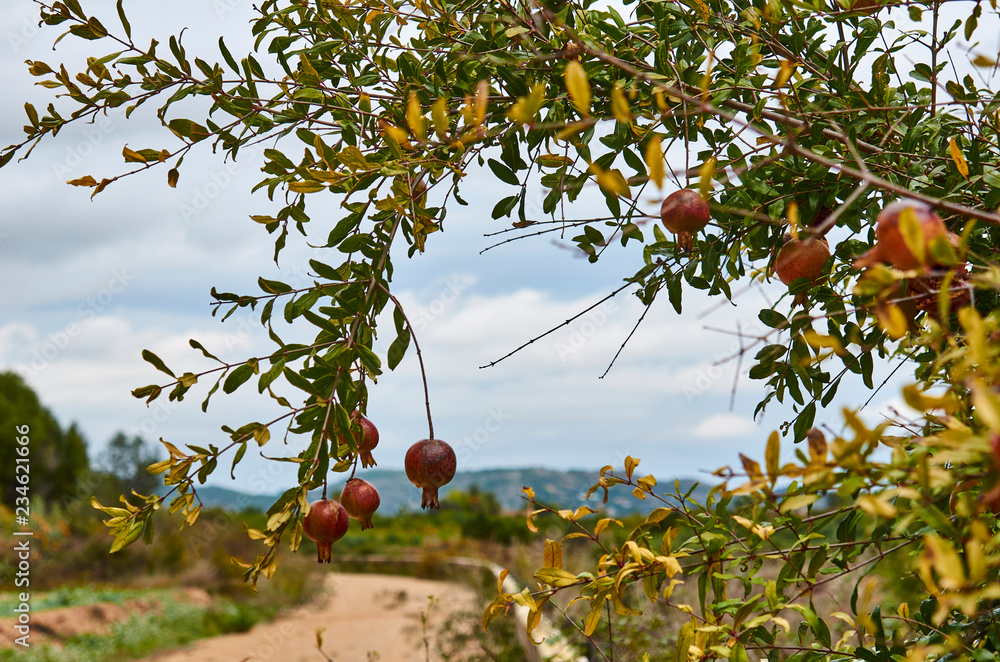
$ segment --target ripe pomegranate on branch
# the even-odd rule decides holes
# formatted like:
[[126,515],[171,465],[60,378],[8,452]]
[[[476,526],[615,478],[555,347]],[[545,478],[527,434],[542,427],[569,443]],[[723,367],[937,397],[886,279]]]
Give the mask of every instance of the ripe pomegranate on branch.
[[685,252],[692,250],[693,234],[702,230],[708,223],[710,219],[710,210],[708,202],[695,190],[685,188],[671,194],[661,202],[660,215],[661,221],[668,230],[675,234],[678,247]]

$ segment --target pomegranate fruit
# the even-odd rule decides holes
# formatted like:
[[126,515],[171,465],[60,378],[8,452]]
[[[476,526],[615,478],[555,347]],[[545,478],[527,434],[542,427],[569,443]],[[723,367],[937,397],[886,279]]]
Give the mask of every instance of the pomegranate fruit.
[[317,544],[318,563],[330,563],[332,558],[332,544],[344,536],[348,529],[349,521],[348,513],[340,503],[335,500],[322,499],[312,503],[303,521],[303,527],[305,535]]
[[811,283],[815,283],[824,276],[823,268],[825,263],[831,254],[828,243],[824,238],[814,239],[792,239],[786,242],[777,253],[774,265],[774,271],[785,285],[789,285],[798,278],[807,278]]
[[363,531],[373,527],[371,519],[380,504],[380,497],[376,488],[370,483],[362,479],[352,478],[346,484],[341,494],[340,501],[348,515],[358,520]]
[[692,235],[705,227],[710,219],[710,211],[708,203],[698,192],[691,189],[682,189],[669,195],[661,204],[660,215],[661,221],[666,228],[677,236],[677,245],[683,250],[688,251],[692,248]]
[[[876,229],[877,244],[869,251],[855,260],[855,268],[867,267],[880,262],[887,263],[901,270],[911,270],[927,264],[934,264],[930,246],[940,237],[948,238],[949,232],[940,217],[927,205],[921,202],[910,200],[901,200],[893,203],[884,208],[878,215]],[[921,228],[923,237],[923,258],[913,254],[902,235],[899,227],[901,214],[906,210],[911,210],[916,216]]]
[[445,442],[434,439],[423,439],[412,445],[405,455],[405,469],[407,477],[415,486],[423,490],[421,508],[439,509],[438,488],[448,483],[454,477],[456,470],[456,456],[453,449]]
[[[363,469],[377,464],[371,452],[378,444],[379,438],[379,434],[377,429],[373,423],[361,413],[355,411],[352,415],[353,422],[361,428],[361,435],[354,434],[355,442]],[[342,445],[346,443],[340,435],[338,435],[338,443]]]

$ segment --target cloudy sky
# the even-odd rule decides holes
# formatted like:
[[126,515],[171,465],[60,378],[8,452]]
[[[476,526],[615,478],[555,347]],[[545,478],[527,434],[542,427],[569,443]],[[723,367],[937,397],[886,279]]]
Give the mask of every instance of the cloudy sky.
[[[732,363],[716,364],[740,346],[734,333],[758,331],[757,310],[781,294],[780,285],[753,286],[740,293],[736,306],[706,300],[687,290],[683,317],[663,301],[654,307],[607,377],[599,378],[641,314],[640,302],[626,292],[493,368],[479,368],[605,297],[641,262],[640,246],[611,251],[594,266],[543,236],[482,252],[497,239],[483,236],[506,226],[489,218],[494,201],[510,193],[489,177],[472,175],[462,193],[473,205],[451,209],[444,232],[430,236],[427,252],[411,259],[395,254],[395,287],[416,325],[425,356],[437,436],[455,445],[462,469],[523,466],[596,470],[632,454],[660,478],[696,476],[737,460],[737,451],[759,456],[768,434],[788,411],[776,406],[755,423],[751,414],[763,391]],[[78,422],[96,454],[117,430],[180,444],[224,443],[220,426],[267,420],[277,411],[253,389],[215,398],[206,415],[199,406],[209,385],[199,384],[182,404],[158,401],[148,408],[129,391],[161,377],[139,354],[149,348],[176,369],[195,371],[209,366],[187,343],[193,337],[219,356],[233,360],[272,351],[265,332],[245,313],[222,323],[211,315],[209,288],[254,294],[258,275],[304,285],[311,281],[304,265],[323,254],[293,239],[276,268],[271,237],[247,216],[274,210],[265,197],[248,192],[261,175],[252,157],[228,164],[205,148],[187,158],[177,189],[169,189],[160,170],[126,179],[90,200],[90,190],[67,186],[64,181],[90,174],[99,179],[122,170],[122,147],[160,149],[168,138],[156,122],[138,114],[130,121],[117,114],[94,124],[70,128],[38,147],[30,159],[0,170],[0,278],[6,283],[0,327],[0,369],[20,372],[62,423]],[[21,141],[25,99],[47,104],[45,90],[33,86],[23,61],[72,62],[102,45],[66,39],[52,52],[53,32],[35,28],[35,4],[26,0],[9,0],[0,11],[0,71],[9,91],[0,98],[0,128],[3,145]],[[214,44],[221,32],[234,53],[246,52],[250,1],[131,3],[133,34],[139,43],[184,28],[188,53],[219,60]],[[401,468],[404,449],[426,435],[422,392],[415,354],[372,387],[369,414],[382,433],[376,456],[380,467]],[[254,492],[277,492],[292,480],[286,464],[268,463],[248,452],[233,487]],[[309,199],[314,226],[335,223],[341,213],[332,195],[329,201]],[[262,450],[269,456],[297,454],[299,441],[278,435]],[[841,387],[841,403],[860,404],[868,396],[854,383]],[[897,398],[889,388],[874,400],[871,413]],[[816,419],[839,430],[836,406]],[[211,482],[230,484],[225,470]],[[882,364],[876,382],[892,368]]]

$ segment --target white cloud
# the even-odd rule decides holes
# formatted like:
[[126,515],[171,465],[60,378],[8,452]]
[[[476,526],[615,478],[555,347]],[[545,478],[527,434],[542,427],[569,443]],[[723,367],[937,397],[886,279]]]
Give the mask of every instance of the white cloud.
[[742,437],[753,432],[759,428],[752,419],[743,416],[727,413],[722,413],[709,416],[696,426],[692,432],[695,437],[708,439]]

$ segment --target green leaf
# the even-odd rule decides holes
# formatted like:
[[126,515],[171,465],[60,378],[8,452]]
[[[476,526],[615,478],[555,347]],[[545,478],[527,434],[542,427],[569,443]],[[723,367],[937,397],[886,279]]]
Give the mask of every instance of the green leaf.
[[149,350],[143,350],[142,355],[143,359],[150,363],[159,370],[173,377],[176,377],[174,373],[170,370],[158,356]]
[[516,186],[520,186],[520,182],[514,173],[505,165],[494,159],[490,158],[487,163],[493,172],[501,181]]
[[262,277],[258,277],[258,286],[265,292],[275,294],[283,294],[293,291],[292,287],[284,283],[277,281],[265,279]]
[[194,144],[208,137],[210,134],[207,128],[188,119],[176,119],[170,121],[167,126],[176,135],[182,138],[186,138]]
[[143,527],[143,522],[134,522],[129,528],[118,533],[108,553],[115,553],[126,547],[134,542],[142,535]]
[[131,40],[131,26],[127,18],[123,8],[123,0],[118,0],[116,4],[118,14],[126,35]]
[[254,375],[254,368],[248,364],[243,364],[235,369],[227,376],[223,385],[223,392],[229,394],[233,392]]
[[293,370],[286,366],[283,371],[285,379],[294,387],[311,395],[319,395],[310,381]]
[[387,352],[387,365],[390,370],[394,370],[405,355],[407,349],[410,341],[410,334],[409,330],[403,330],[391,344]]

